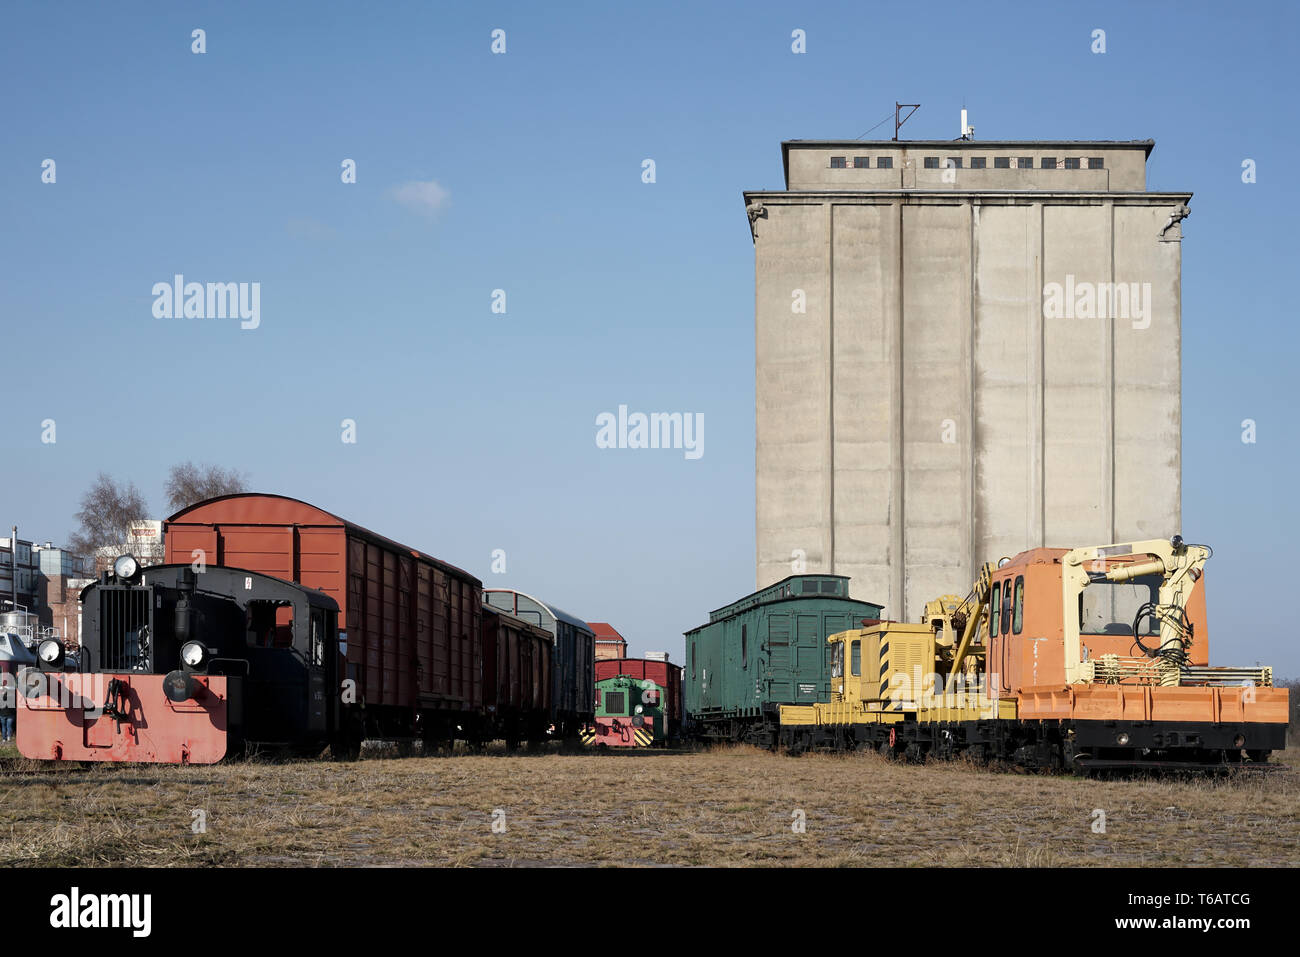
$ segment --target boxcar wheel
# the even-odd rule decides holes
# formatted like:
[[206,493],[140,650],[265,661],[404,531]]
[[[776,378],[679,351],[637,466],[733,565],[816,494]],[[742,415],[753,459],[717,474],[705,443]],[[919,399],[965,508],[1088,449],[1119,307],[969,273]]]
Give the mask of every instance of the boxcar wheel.
[[359,760],[361,745],[361,739],[359,735],[345,734],[339,734],[332,739],[330,745],[331,756],[334,760],[347,762]]

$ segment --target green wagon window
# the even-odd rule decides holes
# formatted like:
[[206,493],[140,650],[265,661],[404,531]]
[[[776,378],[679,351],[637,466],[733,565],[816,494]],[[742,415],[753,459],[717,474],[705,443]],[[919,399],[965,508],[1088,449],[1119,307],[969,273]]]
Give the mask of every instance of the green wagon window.
[[860,641],[856,640],[851,643],[851,675],[855,677],[860,676],[861,666],[861,654]]
[[1022,631],[1023,617],[1024,577],[1016,577],[1013,619],[1013,633],[1018,634]]

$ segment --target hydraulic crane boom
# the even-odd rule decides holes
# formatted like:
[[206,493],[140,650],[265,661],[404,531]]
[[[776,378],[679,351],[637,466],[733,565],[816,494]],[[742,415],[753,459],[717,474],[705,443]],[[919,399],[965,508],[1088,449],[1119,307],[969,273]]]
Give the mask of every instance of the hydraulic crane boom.
[[948,683],[951,688],[960,672],[974,638],[977,633],[990,597],[991,578],[995,566],[987,563],[981,566],[979,577],[973,586],[970,598],[964,603],[965,621],[961,637],[953,657]]
[[[1093,582],[1124,582],[1150,575],[1159,576],[1158,604],[1143,607],[1143,617],[1155,618],[1159,623],[1159,644],[1148,656],[1170,658],[1171,680],[1176,677],[1178,660],[1190,645],[1192,635],[1185,627],[1185,610],[1193,588],[1201,575],[1211,552],[1206,546],[1186,544],[1178,535],[1169,540],[1153,540],[1096,547],[1074,549],[1063,556],[1062,594],[1063,608],[1073,609],[1085,588]],[[1080,622],[1075,615],[1066,612],[1064,616],[1065,676],[1067,685],[1091,680],[1090,669],[1084,667],[1081,658]],[[1116,558],[1124,564],[1111,564]]]

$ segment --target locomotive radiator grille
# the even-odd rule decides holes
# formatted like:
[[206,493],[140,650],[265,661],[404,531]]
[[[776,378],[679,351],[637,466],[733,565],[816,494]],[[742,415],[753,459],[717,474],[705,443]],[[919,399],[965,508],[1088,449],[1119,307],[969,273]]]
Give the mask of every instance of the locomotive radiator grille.
[[151,629],[151,587],[117,588],[108,587],[100,589],[100,655],[103,663],[95,662],[105,671],[149,670],[149,649]]

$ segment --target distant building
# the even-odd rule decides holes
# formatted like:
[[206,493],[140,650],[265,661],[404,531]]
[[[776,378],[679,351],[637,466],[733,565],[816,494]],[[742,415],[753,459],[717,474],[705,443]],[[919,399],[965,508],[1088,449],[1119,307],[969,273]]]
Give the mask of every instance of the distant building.
[[89,577],[92,565],[87,559],[64,548],[54,546],[51,542],[47,542],[42,546],[33,547],[40,573],[44,577],[53,579],[58,577],[71,578]]
[[164,563],[164,546],[162,522],[157,520],[137,520],[129,523],[126,542],[104,545],[97,549],[94,558],[94,571],[96,575],[111,569],[116,558],[124,554],[132,554],[142,567]]
[[47,635],[57,636],[75,646],[80,632],[80,590],[89,580],[91,564],[84,558],[49,542],[39,545],[20,539],[11,538],[0,539],[0,628],[19,634],[28,645]]
[[38,579],[40,567],[31,541],[9,537],[0,539],[0,613],[13,612],[25,609],[35,614],[39,607],[39,584]]
[[93,564],[84,557],[46,541],[44,546],[33,546],[39,568],[37,585],[39,616],[42,626],[51,629],[71,647],[79,644],[81,610],[79,596],[81,589],[92,580],[91,573]]
[[40,618],[43,625],[50,628],[70,646],[80,645],[81,606],[79,597],[82,589],[95,579],[89,577],[59,576],[48,577],[42,574],[41,611]]
[[588,622],[595,635],[595,656],[597,660],[621,658],[627,657],[627,641],[611,624],[600,622]]

